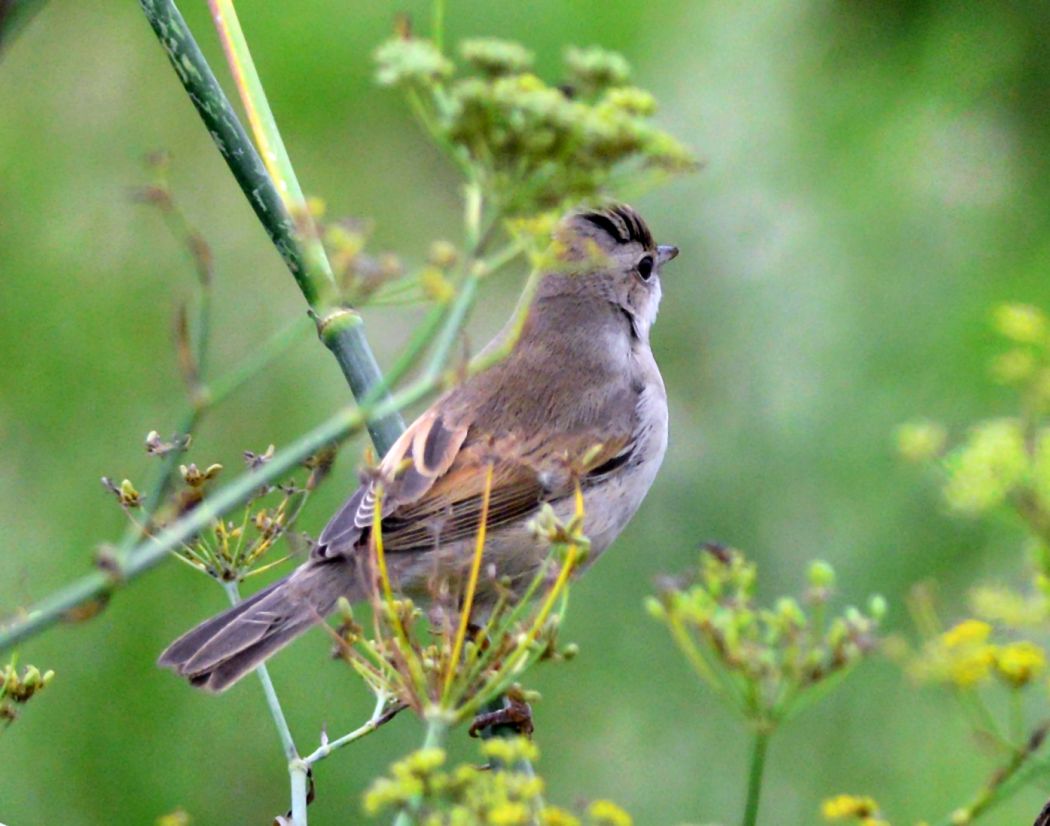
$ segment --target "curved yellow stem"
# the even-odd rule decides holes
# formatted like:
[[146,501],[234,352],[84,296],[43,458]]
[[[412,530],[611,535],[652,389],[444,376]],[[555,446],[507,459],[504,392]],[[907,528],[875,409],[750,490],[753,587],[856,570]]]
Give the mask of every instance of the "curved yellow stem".
[[487,467],[483,492],[480,520],[474,554],[458,628],[449,663],[442,695],[443,702],[447,699],[455,673],[465,639],[477,586],[486,538],[487,524],[494,470],[494,465],[490,462]]

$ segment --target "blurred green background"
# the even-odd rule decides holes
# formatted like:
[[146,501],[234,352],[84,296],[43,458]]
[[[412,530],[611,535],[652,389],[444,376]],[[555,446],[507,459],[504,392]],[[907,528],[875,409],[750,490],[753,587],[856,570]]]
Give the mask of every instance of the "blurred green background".
[[[541,73],[557,78],[563,46],[598,44],[622,51],[663,105],[659,122],[699,151],[705,170],[636,202],[659,238],[683,249],[664,277],[665,303],[653,340],[671,395],[673,443],[647,504],[611,553],[575,589],[565,637],[583,647],[576,662],[534,669],[527,681],[545,695],[536,710],[542,772],[557,803],[610,796],[646,824],[737,820],[742,807],[748,741],[737,721],[700,688],[664,632],[641,608],[655,574],[687,566],[703,538],[733,543],[758,559],[765,596],[800,589],[805,560],[823,556],[837,568],[846,602],[880,591],[890,599],[892,628],[909,629],[902,598],[915,581],[934,578],[950,614],[977,578],[1008,579],[1018,570],[1020,533],[1014,524],[965,522],[946,515],[929,480],[893,458],[892,430],[902,420],[926,414],[956,426],[1010,407],[1009,396],[986,379],[990,306],[1005,299],[1050,306],[1050,121],[1044,113],[1050,87],[1050,11],[1042,4],[766,2],[453,2],[447,19],[451,37],[488,34],[522,40],[537,52]],[[230,365],[304,309],[302,299],[210,142],[135,3],[51,2],[0,57],[0,610],[13,611],[88,570],[94,547],[124,530],[123,517],[97,484],[100,474],[146,478],[145,432],[171,433],[184,401],[170,341],[174,307],[193,294],[193,272],[154,210],[129,202],[128,189],[147,181],[140,158],[157,147],[172,151],[174,193],[214,247],[218,276],[214,366]],[[153,664],[173,636],[224,605],[219,588],[171,562],[118,595],[99,619],[54,630],[24,646],[21,659],[58,671],[54,685],[0,738],[0,819],[10,826],[146,823],[181,804],[199,824],[267,823],[288,804],[284,762],[255,680],[217,698],[199,694]],[[371,53],[403,9],[425,27],[426,3],[241,0],[240,16],[305,189],[326,199],[331,213],[374,217],[377,245],[419,260],[434,237],[458,237],[458,179],[411,121],[399,95],[373,86]],[[841,791],[871,792],[899,822],[942,816],[976,790],[990,766],[944,693],[913,687],[889,661],[868,662],[838,693],[794,722],[773,742],[762,822],[813,824],[821,797]],[[284,444],[348,400],[346,387],[330,354],[308,337],[285,360],[206,419],[190,458],[238,466],[240,450]],[[348,669],[326,659],[327,641],[317,632],[276,659],[272,671],[301,745],[366,718],[371,698]],[[320,765],[310,824],[357,823],[365,784],[421,739],[419,724],[406,714],[376,735]],[[302,527],[316,531],[354,482],[359,443],[343,452],[335,478],[312,501]],[[503,322],[521,278],[513,274],[489,284],[471,329],[477,342]],[[366,318],[380,361],[389,364],[417,311],[375,310]],[[989,818],[988,823],[1030,823],[1046,794],[1033,788]],[[182,9],[218,70],[224,66],[203,1]],[[472,760],[475,748],[459,732],[453,752]]]

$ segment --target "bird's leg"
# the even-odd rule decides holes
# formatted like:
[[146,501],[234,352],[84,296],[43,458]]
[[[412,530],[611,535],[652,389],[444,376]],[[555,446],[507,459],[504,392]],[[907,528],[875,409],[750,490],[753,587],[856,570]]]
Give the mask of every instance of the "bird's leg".
[[506,730],[531,738],[534,728],[531,707],[518,692],[513,690],[489,706],[489,710],[478,714],[470,726],[468,733],[472,737],[480,736],[486,739],[495,736],[499,736]]

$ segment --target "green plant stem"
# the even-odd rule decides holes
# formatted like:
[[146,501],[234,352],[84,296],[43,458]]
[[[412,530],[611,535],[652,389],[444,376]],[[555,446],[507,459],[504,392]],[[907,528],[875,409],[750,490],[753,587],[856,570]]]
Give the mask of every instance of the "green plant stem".
[[303,761],[308,767],[328,757],[333,752],[370,734],[389,721],[406,706],[402,705],[396,705],[388,709],[386,705],[386,698],[381,694],[377,699],[376,707],[370,719],[358,728],[334,740],[324,743],[308,756],[304,757]]
[[1044,723],[1034,730],[1026,743],[1013,754],[1008,762],[994,773],[992,777],[969,804],[953,812],[944,822],[945,826],[955,826],[972,823],[1025,786],[1036,773],[1045,775],[1049,767],[1036,757],[1046,739],[1050,724]]
[[309,767],[301,760],[297,759],[289,762],[289,770],[291,790],[291,826],[307,826],[307,811],[309,788]]
[[[287,760],[291,763],[298,759],[299,755],[277,695],[265,664],[260,664],[255,670],[261,682],[268,707],[272,716]],[[222,582],[223,587],[232,605],[237,605],[241,600],[237,582]]]
[[257,347],[235,368],[205,384],[203,391],[204,399],[208,405],[216,405],[227,398],[253,378],[257,376],[279,357],[287,352],[293,345],[302,340],[311,328],[310,320],[304,316],[296,319],[273,334]]
[[444,0],[434,0],[433,5],[432,28],[432,38],[435,46],[439,51],[443,51],[444,45],[444,34],[445,4]]
[[[245,38],[232,0],[208,0],[216,27],[264,164],[285,207],[294,220],[306,280],[311,283],[316,297],[307,299],[316,317],[321,340],[336,358],[358,402],[371,396],[374,388],[381,385],[381,374],[364,334],[362,317],[354,309],[341,306],[331,266],[274,117]],[[396,414],[387,420],[370,423],[369,428],[378,452],[385,453],[404,429],[404,424]]]
[[[328,444],[342,440],[362,429],[368,420],[383,417],[418,401],[434,390],[443,378],[440,371],[432,369],[404,389],[373,404],[355,408],[344,408],[282,450],[260,468],[246,472],[208,497],[193,510],[157,534],[138,542],[123,559],[115,559],[103,569],[97,570],[46,597],[0,632],[0,651],[8,648],[56,623],[74,609],[108,596],[125,583],[159,564],[171,550],[178,548],[214,521],[242,504],[261,486],[284,476],[303,460]],[[510,325],[510,335],[503,343],[473,360],[467,367],[466,376],[474,375],[502,359],[508,354],[525,320],[531,296],[539,279],[535,271],[527,283],[516,317]]]
[[748,785],[744,816],[742,822],[743,826],[756,826],[767,751],[771,732],[760,722],[755,731],[748,777]]
[[[309,767],[300,757],[278,697],[265,663],[261,663],[255,670],[262,686],[267,705],[276,728],[287,761],[290,782],[291,820],[292,826],[307,826],[307,815]],[[222,584],[232,605],[238,604],[241,600],[237,582],[223,582]]]
[[318,298],[315,285],[306,275],[293,221],[254,146],[234,112],[176,6],[171,0],[139,0],[144,12],[180,80],[217,147],[277,250],[282,256],[308,302],[312,304]]
[[[236,115],[178,10],[172,0],[139,0],[144,12],[213,140],[315,314],[320,338],[336,358],[357,400],[363,399],[381,379],[379,368],[365,337],[362,320],[356,311],[333,305],[334,290],[323,272],[327,261],[316,237],[305,242],[298,226],[254,145]],[[384,454],[405,427],[396,408],[392,408],[368,423],[368,430],[378,451]]]
[[[425,749],[434,748],[443,748],[450,725],[449,719],[439,710],[434,710],[426,715],[426,728],[424,740],[421,748]],[[419,811],[422,801],[417,799],[412,804],[409,811],[401,810],[394,821],[394,826],[411,826],[416,820],[415,816]]]
[[[257,470],[248,471],[201,502],[195,509],[160,532],[135,544],[124,559],[118,559],[47,597],[0,633],[0,650],[8,648],[52,625],[73,609],[110,594],[126,582],[155,567],[172,550],[181,546],[214,521],[242,504],[262,485],[280,478],[313,453],[332,442],[340,440],[363,428],[363,410],[347,408],[340,411],[275,455],[273,459]],[[385,412],[419,400],[433,387],[433,381],[413,384],[392,400],[376,406],[376,411]]]
[[5,47],[20,33],[32,18],[44,6],[44,0],[11,0],[7,4],[0,3],[0,48]]
[[[287,326],[273,335],[253,351],[251,355],[237,366],[213,381],[202,385],[191,406],[183,415],[175,432],[177,436],[191,435],[206,411],[221,403],[267,367],[305,334],[310,328],[309,320],[304,317]],[[161,458],[159,467],[145,499],[146,506],[145,521],[150,521],[168,493],[182,454],[180,450],[173,450]],[[118,553],[123,557],[143,534],[139,525],[131,524],[118,547]]]

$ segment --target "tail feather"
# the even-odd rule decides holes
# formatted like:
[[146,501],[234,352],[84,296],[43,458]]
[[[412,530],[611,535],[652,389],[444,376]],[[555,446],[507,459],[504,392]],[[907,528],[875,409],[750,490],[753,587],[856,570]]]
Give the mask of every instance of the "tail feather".
[[198,625],[178,638],[168,646],[158,659],[158,665],[180,671],[181,665],[190,659],[211,639],[221,630],[236,618],[256,605],[264,598],[287,581],[287,577],[274,583],[222,613],[215,616]]
[[355,597],[355,578],[352,564],[343,559],[306,563],[290,575],[219,615],[208,620],[178,638],[161,654],[158,663],[189,679],[192,684],[214,692],[223,691],[272,655],[323,619],[334,607],[340,596]]

